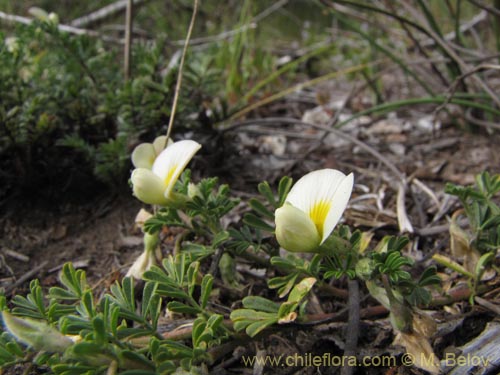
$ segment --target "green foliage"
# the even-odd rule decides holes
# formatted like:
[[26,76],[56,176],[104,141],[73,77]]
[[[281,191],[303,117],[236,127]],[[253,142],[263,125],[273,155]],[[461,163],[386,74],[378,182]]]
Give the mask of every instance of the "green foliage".
[[[0,153],[5,161],[3,165],[9,184],[20,185],[36,183],[40,179],[61,179],[61,175],[78,165],[79,173],[92,174],[95,158],[101,157],[100,145],[115,137],[112,121],[106,109],[107,92],[114,90],[119,78],[119,70],[113,64],[114,54],[104,50],[102,45],[86,37],[71,37],[58,31],[55,26],[47,22],[35,22],[29,26],[18,27],[13,47],[6,47],[6,39],[0,35],[0,62],[3,67],[0,77],[0,91],[4,93],[0,107]],[[66,153],[69,146],[84,150],[83,155]],[[14,172],[13,162],[20,168],[20,176]],[[105,155],[110,150],[102,150]]]
[[[197,282],[199,263],[184,254],[175,258],[164,259],[164,271],[156,267],[145,275],[147,281],[142,291],[141,309],[137,309],[134,282],[129,277],[111,286],[110,291],[97,304],[86,284],[84,271],[76,270],[69,264],[65,264],[60,277],[61,287],[52,287],[48,296],[43,296],[38,281],[31,282],[31,292],[26,298],[18,296],[12,300],[16,307],[11,311],[18,317],[49,321],[65,335],[76,335],[76,340],[62,355],[51,353],[37,357],[37,365],[50,367],[55,373],[67,374],[86,373],[102,373],[115,362],[118,369],[126,370],[130,373],[172,373],[179,367],[186,369],[210,359],[206,351],[228,334],[222,324],[223,316],[206,310],[213,283],[212,275],[205,275],[201,282],[200,296],[196,300],[193,296]],[[170,301],[167,306],[172,311],[198,315],[193,324],[192,337],[192,348],[173,341],[164,339],[157,332],[163,298],[175,298],[186,302]],[[26,352],[34,349],[23,348],[5,331],[0,337],[0,365],[9,366],[24,360]],[[64,312],[57,309],[65,305]]]
[[[182,176],[181,180],[176,183],[175,191],[178,193],[179,201],[179,207],[174,208],[161,208],[154,217],[148,219],[145,225],[145,230],[150,233],[158,232],[164,226],[177,226],[192,230],[201,235],[215,235],[221,232],[220,220],[238,204],[238,200],[230,197],[229,192],[229,187],[226,185],[217,186],[218,178],[212,178],[203,179],[199,183],[190,185],[190,174],[187,170]],[[185,211],[185,215],[179,215],[179,208],[181,208]],[[189,220],[185,219],[189,216]]]
[[284,203],[293,182],[290,177],[285,176],[279,181],[277,196],[276,198],[268,182],[261,182],[258,186],[258,190],[262,197],[260,200],[255,198],[249,199],[249,204],[253,211],[244,215],[243,223],[251,227],[269,232],[274,232],[274,227],[268,222],[270,221],[274,222],[274,210],[282,206]]
[[234,310],[231,314],[231,319],[234,323],[234,327],[236,331],[240,331],[244,329],[247,334],[252,338],[261,332],[266,328],[276,323],[288,323],[295,320],[297,316],[295,311],[301,302],[311,289],[316,281],[314,278],[306,278],[294,286],[290,293],[286,302],[279,304],[262,297],[254,296],[245,297],[242,302],[245,309]]
[[414,264],[413,260],[401,254],[408,243],[407,237],[386,237],[380,241],[376,249],[370,253],[372,271],[370,279],[377,281],[385,287],[390,289],[389,293],[393,293],[403,296],[408,303],[413,306],[427,305],[432,301],[432,297],[427,287],[439,285],[442,281],[436,274],[436,267],[429,267],[421,274],[417,280],[413,279],[409,271]]
[[451,184],[446,185],[445,192],[458,197],[463,207],[469,222],[472,235],[472,240],[471,245],[483,254],[491,251],[496,252],[500,246],[500,206],[494,201],[500,191],[500,175],[491,175],[486,171],[476,176],[476,185],[467,187]]

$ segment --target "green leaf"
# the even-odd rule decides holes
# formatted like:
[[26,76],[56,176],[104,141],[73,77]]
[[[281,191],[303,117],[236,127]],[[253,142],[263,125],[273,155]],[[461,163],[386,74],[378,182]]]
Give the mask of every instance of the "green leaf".
[[167,306],[170,311],[187,314],[191,314],[195,315],[201,312],[203,312],[198,308],[196,308],[177,301],[172,301],[167,304]]
[[103,345],[107,342],[107,338],[106,329],[104,323],[104,322],[100,317],[96,317],[92,320],[92,324],[94,329],[95,337],[94,335],[95,343],[98,345]]
[[70,291],[75,295],[76,299],[81,298],[83,292],[87,287],[85,272],[82,270],[75,270],[72,263],[67,263],[63,265],[60,276],[60,282]]
[[150,307],[151,301],[156,291],[158,284],[157,284],[153,282],[146,282],[143,290],[142,307],[142,315],[145,319],[150,310]]
[[201,285],[200,297],[199,302],[202,309],[205,309],[209,299],[212,288],[213,282],[214,280],[212,275],[208,274],[203,277]]
[[67,290],[60,287],[50,287],[48,297],[53,299],[60,300],[75,300],[79,299],[79,296],[75,295],[76,294],[71,291]]
[[52,370],[53,370],[55,374],[62,375],[71,375],[90,374],[96,371],[94,366],[86,366],[78,364],[57,364],[52,366]]
[[22,358],[26,355],[25,354],[22,349],[17,342],[13,341],[9,342],[8,341],[5,345],[5,348],[11,353],[16,356],[20,358]]
[[267,327],[274,324],[278,322],[278,318],[276,313],[272,313],[257,311],[250,309],[239,309],[233,311],[230,315],[235,330],[240,331],[246,328],[246,331],[249,336],[253,337]]
[[249,226],[263,230],[269,232],[274,232],[274,227],[263,221],[262,219],[251,213],[246,213],[243,218],[243,223]]
[[95,316],[95,312],[93,300],[93,296],[91,291],[87,290],[82,295],[79,307],[77,307],[78,312],[84,317],[87,318],[91,318]]
[[135,301],[134,286],[134,282],[133,278],[129,277],[125,277],[122,281],[123,295],[125,298],[126,302],[130,308],[130,309],[135,311]]
[[242,301],[243,305],[246,309],[250,309],[254,310],[267,312],[272,313],[277,313],[279,309],[279,304],[260,296],[246,296]]
[[149,372],[144,370],[154,370],[155,368],[154,364],[143,355],[133,351],[129,350],[123,350],[120,354],[123,359],[127,360],[128,363],[132,362],[131,366],[142,368],[141,370],[135,370],[138,371],[142,371],[142,375]]
[[[110,287],[111,292],[113,297],[112,297],[115,302],[123,309],[128,311],[135,312],[135,301],[133,293],[133,287],[131,283],[131,278],[126,277],[122,280],[123,287],[120,286],[118,282],[117,282]],[[127,286],[127,289],[124,287]],[[129,293],[132,292],[132,294]]]
[[297,308],[300,302],[296,301],[288,301],[283,303],[282,303],[278,312],[278,318],[280,319],[288,317],[290,313],[294,312]]
[[273,319],[272,319],[270,320],[265,320],[254,322],[248,325],[245,331],[250,337],[254,337],[265,329],[273,325],[278,321]]
[[475,268],[475,276],[477,280],[480,280],[485,270],[487,265],[491,262],[495,255],[493,252],[488,252],[490,253],[483,254],[478,261]]
[[317,281],[315,278],[311,277],[302,280],[296,285],[293,288],[290,293],[288,297],[288,301],[286,302],[292,302],[297,303],[301,301],[309,292]]
[[278,204],[276,208],[277,208],[281,207],[284,203],[289,192],[292,186],[293,180],[293,179],[287,176],[283,176],[285,177],[282,177],[279,183],[278,190],[278,200],[279,198]]
[[90,357],[102,354],[102,346],[92,342],[79,342],[81,343],[74,344],[72,347],[72,352],[78,356],[88,356]]
[[420,277],[418,284],[419,286],[424,287],[422,286],[438,285],[442,282],[441,281],[440,277],[436,274],[437,270],[435,266],[433,266],[424,270],[424,271]]
[[274,207],[277,208],[277,203],[275,199],[274,195],[267,181],[266,181],[259,183],[258,188],[259,193],[264,196],[269,203]]
[[300,272],[293,272],[284,276],[273,278],[268,281],[268,287],[271,289],[278,289],[278,293],[280,298],[282,298],[288,294],[295,284],[296,281],[300,274]]
[[272,220],[274,220],[274,213],[272,212],[267,208],[258,200],[252,197],[249,201],[249,206],[256,212],[262,216]]
[[229,239],[230,235],[228,231],[226,231],[222,230],[224,231],[219,231],[214,237],[212,241],[212,245],[210,245],[214,248],[217,248],[223,244]]

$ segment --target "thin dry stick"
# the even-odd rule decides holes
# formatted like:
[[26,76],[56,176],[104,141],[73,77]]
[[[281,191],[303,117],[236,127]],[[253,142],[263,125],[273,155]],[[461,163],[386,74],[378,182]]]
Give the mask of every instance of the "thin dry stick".
[[43,269],[45,268],[45,267],[48,263],[48,261],[43,261],[42,263],[35,267],[30,270],[23,275],[12,284],[8,286],[5,290],[6,294],[10,294],[15,288],[21,285],[25,282],[29,280],[35,275]]
[[[113,16],[122,11],[126,8],[128,4],[128,0],[120,0],[116,2],[105,6],[91,13],[73,20],[70,24],[74,27],[88,27],[95,23],[100,22],[104,20]],[[145,0],[133,0],[134,5],[138,5],[147,1]]]
[[132,23],[133,15],[133,0],[127,0],[126,16],[125,27],[125,37],[124,60],[124,75],[126,80],[130,79],[131,71],[131,51],[132,37],[132,33],[133,21]]
[[194,25],[195,20],[198,8],[198,0],[194,0],[194,4],[193,9],[192,16],[188,30],[180,62],[177,82],[175,90],[174,98],[166,136],[169,138],[172,130],[176,109],[179,95],[182,81],[182,75],[185,58]]

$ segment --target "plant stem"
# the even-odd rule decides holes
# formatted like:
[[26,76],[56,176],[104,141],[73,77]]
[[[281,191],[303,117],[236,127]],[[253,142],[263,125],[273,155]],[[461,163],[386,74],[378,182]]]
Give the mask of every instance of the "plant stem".
[[176,111],[179,96],[182,80],[182,76],[183,68],[188,47],[195,21],[198,8],[198,0],[194,0],[193,10],[191,19],[186,37],[184,46],[179,66],[178,76],[176,85],[175,90],[173,102],[166,135],[168,140],[169,136],[170,137],[172,129]]
[[[359,285],[357,280],[348,280],[349,299],[348,302],[349,314],[344,352],[344,357],[348,358],[356,355],[356,351],[359,334],[360,311],[359,306],[360,299],[359,294]],[[349,375],[353,374],[354,368],[350,366],[344,366],[341,370],[341,375]]]

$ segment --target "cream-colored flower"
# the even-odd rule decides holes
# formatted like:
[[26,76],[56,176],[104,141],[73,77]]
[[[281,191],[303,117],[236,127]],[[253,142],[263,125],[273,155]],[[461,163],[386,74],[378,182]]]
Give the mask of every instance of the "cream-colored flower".
[[194,155],[202,146],[196,142],[191,140],[183,140],[170,145],[159,154],[154,161],[150,170],[145,166],[135,169],[132,173],[131,178],[134,195],[143,202],[149,204],[168,205],[173,188],[180,175]]
[[148,271],[152,266],[156,264],[156,256],[159,251],[159,232],[153,234],[145,233],[144,236],[144,250],[142,254],[138,257],[129,269],[125,277],[133,277],[136,279],[142,279],[144,272]]
[[353,174],[345,175],[339,171],[331,169],[324,169],[311,172],[299,179],[288,194],[285,204],[275,211],[276,235],[279,244],[285,249],[292,252],[314,252],[330,235],[339,221],[346,207],[353,188]]

